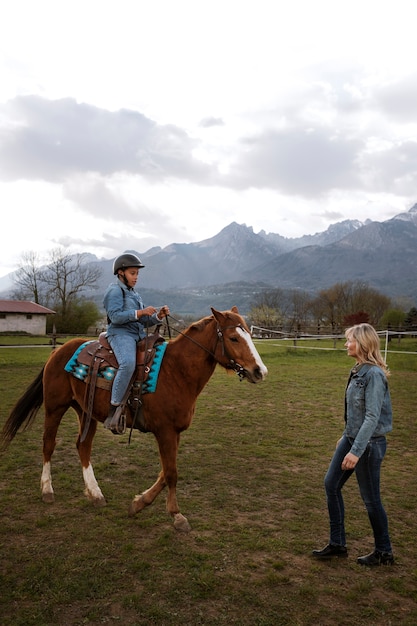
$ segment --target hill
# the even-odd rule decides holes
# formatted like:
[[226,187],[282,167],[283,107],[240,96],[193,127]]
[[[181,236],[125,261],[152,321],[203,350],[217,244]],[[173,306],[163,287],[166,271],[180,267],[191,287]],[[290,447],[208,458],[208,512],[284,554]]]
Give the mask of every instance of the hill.
[[[339,282],[360,280],[391,297],[404,297],[417,302],[417,203],[408,211],[383,222],[347,220],[332,225],[324,232],[297,238],[285,238],[278,234],[261,232],[256,235],[251,227],[233,222],[213,237],[196,243],[183,244],[173,243],[164,248],[156,247],[144,252],[137,252],[146,267],[140,274],[139,289],[145,302],[160,305],[167,302],[172,310],[182,315],[202,316],[209,313],[210,306],[224,309],[236,304],[244,314],[248,311],[255,294],[262,290],[274,288],[301,289],[313,293]],[[84,295],[101,306],[103,293],[112,279],[112,259],[100,260],[89,254],[89,261],[101,268],[102,274],[96,290]],[[1,297],[8,297],[3,278],[0,283]]]

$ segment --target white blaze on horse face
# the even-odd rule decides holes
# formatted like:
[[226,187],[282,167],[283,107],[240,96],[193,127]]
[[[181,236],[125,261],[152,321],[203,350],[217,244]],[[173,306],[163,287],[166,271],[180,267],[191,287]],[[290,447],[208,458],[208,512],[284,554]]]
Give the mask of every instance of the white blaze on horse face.
[[261,358],[253,342],[251,335],[241,327],[237,327],[236,330],[246,342],[251,353],[254,358],[257,365],[262,375],[262,380],[267,375],[268,371]]

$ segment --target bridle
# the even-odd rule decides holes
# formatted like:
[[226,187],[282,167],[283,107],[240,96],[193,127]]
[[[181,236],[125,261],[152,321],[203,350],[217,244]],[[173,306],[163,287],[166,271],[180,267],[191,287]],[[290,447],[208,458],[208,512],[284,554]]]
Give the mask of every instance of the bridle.
[[[200,347],[216,360],[218,363],[215,353],[218,343],[221,343],[221,351],[222,357],[228,358],[228,363],[225,368],[232,370],[238,375],[240,382],[246,377],[245,369],[230,356],[225,345],[223,333],[225,330],[239,328],[245,332],[247,332],[242,324],[229,325],[222,328],[218,322],[216,331],[217,335],[217,341],[216,346],[213,352],[191,337],[187,335],[180,330],[174,329],[176,332]],[[179,323],[181,321],[169,315],[165,318],[167,325],[170,338],[171,336],[171,331],[168,320],[168,317]]]
[[244,327],[240,324],[234,325],[230,325],[223,328],[220,327],[219,323],[217,323],[217,334],[218,340],[221,344],[222,350],[222,356],[224,356],[229,360],[229,364],[226,369],[232,369],[238,376],[241,382],[245,377],[245,372],[244,368],[233,359],[228,352],[226,348],[223,335],[223,331],[230,329],[240,328],[242,331],[247,332]]

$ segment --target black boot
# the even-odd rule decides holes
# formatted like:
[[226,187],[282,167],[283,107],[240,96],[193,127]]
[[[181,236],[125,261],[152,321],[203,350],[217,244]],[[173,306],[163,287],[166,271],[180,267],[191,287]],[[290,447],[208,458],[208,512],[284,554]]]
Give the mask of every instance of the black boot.
[[320,550],[313,550],[312,556],[318,559],[322,559],[322,560],[334,558],[344,558],[348,556],[348,552],[346,546],[331,544],[329,544]]
[[394,558],[392,552],[382,552],[377,550],[373,550],[375,551],[363,557],[358,557],[357,562],[358,564],[366,566],[371,567],[382,565],[394,565]]
[[119,406],[114,405],[110,405],[109,412],[107,417],[103,424],[104,428],[109,429],[110,429],[112,420],[116,411],[118,407]]

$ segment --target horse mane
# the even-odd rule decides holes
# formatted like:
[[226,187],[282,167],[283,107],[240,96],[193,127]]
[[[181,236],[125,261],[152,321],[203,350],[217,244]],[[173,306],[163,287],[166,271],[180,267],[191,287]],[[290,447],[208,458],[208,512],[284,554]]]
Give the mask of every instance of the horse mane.
[[[231,311],[216,312],[234,323],[236,323],[244,328],[248,332],[250,332],[249,328],[245,320],[239,314],[236,307],[232,307]],[[184,330],[182,334],[190,334],[196,331],[202,331],[210,323],[216,320],[215,316],[214,315],[207,316],[197,321],[192,323],[188,328]]]

